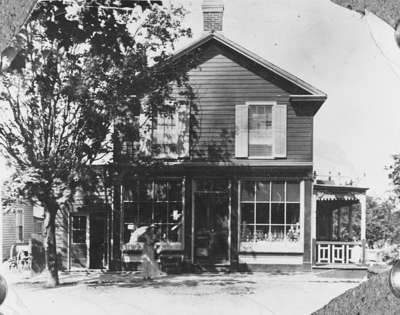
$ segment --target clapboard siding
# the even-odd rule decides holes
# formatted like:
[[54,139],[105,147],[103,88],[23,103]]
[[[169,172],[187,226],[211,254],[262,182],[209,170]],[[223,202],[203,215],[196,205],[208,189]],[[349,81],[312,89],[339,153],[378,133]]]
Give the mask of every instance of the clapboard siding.
[[[189,72],[190,83],[197,96],[195,101],[198,111],[196,117],[199,127],[196,131],[198,138],[194,140],[195,144],[191,152],[191,157],[195,158],[207,151],[213,146],[217,149],[223,149],[230,157],[232,162],[235,162],[234,153],[235,105],[251,101],[273,101],[287,105],[287,155],[286,162],[312,162],[313,117],[297,116],[289,102],[289,95],[294,92],[289,90],[290,88],[269,74],[258,73],[252,66],[248,66],[242,57],[236,55],[224,48],[213,44],[203,49],[199,61],[199,66]],[[263,161],[263,164],[271,162]]]
[[[1,240],[2,254],[2,261],[10,257],[10,250],[11,246],[17,242],[16,225],[16,213],[11,211],[2,215],[2,236]],[[34,225],[33,220],[33,205],[27,202],[25,203],[20,202],[15,208],[18,209],[22,209],[24,214],[23,217],[23,222],[24,226],[23,233],[23,243],[28,243],[31,236],[33,232]]]

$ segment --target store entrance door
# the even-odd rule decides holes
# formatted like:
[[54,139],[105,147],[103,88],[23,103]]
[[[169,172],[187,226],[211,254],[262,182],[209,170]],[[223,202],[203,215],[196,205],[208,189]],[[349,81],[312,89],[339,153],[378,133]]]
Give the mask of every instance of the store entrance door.
[[229,230],[230,226],[229,209],[229,197],[228,193],[220,192],[196,192],[194,195],[195,199],[194,216],[194,257],[195,263],[207,265],[225,264],[229,264]]
[[107,260],[107,250],[106,246],[107,238],[106,226],[107,222],[106,220],[105,214],[100,215],[90,215],[90,249],[89,253],[90,257],[90,268],[95,269],[99,269],[104,268]]

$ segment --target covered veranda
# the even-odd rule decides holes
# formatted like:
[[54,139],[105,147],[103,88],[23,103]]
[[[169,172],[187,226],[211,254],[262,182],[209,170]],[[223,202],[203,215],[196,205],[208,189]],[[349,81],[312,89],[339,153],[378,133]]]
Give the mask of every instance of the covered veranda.
[[313,255],[312,261],[314,267],[326,267],[339,268],[348,267],[352,268],[365,266],[366,260],[366,192],[368,188],[349,186],[337,185],[330,183],[318,183],[313,186],[312,208],[311,217],[311,232]]

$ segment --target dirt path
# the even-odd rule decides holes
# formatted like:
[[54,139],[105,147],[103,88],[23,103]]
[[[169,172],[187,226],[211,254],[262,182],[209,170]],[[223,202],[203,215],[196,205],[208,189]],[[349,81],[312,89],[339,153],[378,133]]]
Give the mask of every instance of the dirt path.
[[11,295],[6,303],[10,305],[23,303],[31,314],[50,315],[76,314],[95,315],[110,314],[210,314],[308,314],[323,306],[336,296],[359,284],[361,280],[361,276],[343,278],[329,276],[329,273],[308,273],[284,275],[273,275],[264,273],[244,274],[212,274],[168,276],[149,282],[145,282],[135,273],[115,274],[103,274],[97,273],[82,273],[70,274],[62,276],[63,285],[54,289],[43,288],[42,278],[31,279],[19,277],[10,278]]

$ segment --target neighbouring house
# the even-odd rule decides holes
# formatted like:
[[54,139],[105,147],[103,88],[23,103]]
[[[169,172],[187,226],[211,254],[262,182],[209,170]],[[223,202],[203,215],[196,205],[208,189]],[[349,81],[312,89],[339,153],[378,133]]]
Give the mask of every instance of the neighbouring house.
[[43,217],[34,211],[34,207],[29,201],[19,201],[13,208],[8,211],[2,211],[0,218],[1,235],[0,240],[1,244],[0,249],[1,261],[7,260],[10,256],[10,250],[13,245],[28,245],[33,235],[33,234],[42,235],[43,231]]
[[[325,93],[225,37],[223,33],[224,6],[220,0],[205,0],[203,6],[204,35],[174,55],[174,61],[195,52],[198,60],[196,66],[189,70],[189,81],[195,93],[194,105],[179,101],[179,90],[175,95],[179,105],[173,117],[152,117],[148,120],[152,133],[146,133],[147,141],[158,146],[159,150],[149,157],[158,160],[156,167],[145,167],[126,162],[117,165],[117,174],[112,189],[104,190],[104,203],[88,204],[82,203],[64,217],[59,234],[60,254],[66,267],[102,268],[119,269],[139,261],[141,246],[131,236],[138,227],[155,224],[159,231],[160,251],[165,254],[166,261],[179,261],[190,270],[209,267],[227,267],[237,270],[263,270],[279,268],[310,270],[313,266],[362,263],[365,256],[365,193],[367,189],[348,185],[338,185],[331,181],[317,181],[313,174],[313,118],[328,97]],[[124,154],[129,155],[130,143],[124,143]],[[352,253],[354,248],[360,249],[357,260]]]

